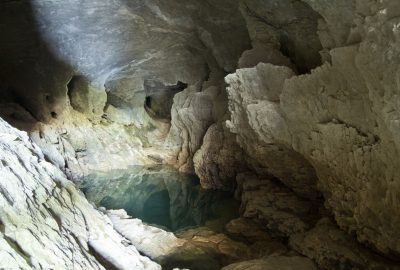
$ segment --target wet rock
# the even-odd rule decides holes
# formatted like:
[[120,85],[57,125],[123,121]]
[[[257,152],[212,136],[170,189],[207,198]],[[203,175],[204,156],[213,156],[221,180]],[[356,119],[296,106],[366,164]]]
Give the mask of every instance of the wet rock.
[[124,210],[109,210],[105,212],[113,224],[114,229],[124,237],[129,240],[132,245],[136,247],[139,251],[152,259],[157,261],[161,256],[168,256],[182,246],[186,241],[175,237],[173,233],[165,231],[161,229],[144,224],[138,219],[134,219],[128,215]]
[[316,270],[316,268],[311,260],[304,257],[293,257],[274,256],[264,259],[255,260],[236,263],[222,268],[224,270]]
[[[186,252],[191,252],[191,250],[200,250],[204,253],[210,258],[212,258],[218,262],[220,266],[227,265],[234,262],[248,259],[252,257],[252,252],[250,248],[245,244],[231,239],[226,235],[222,233],[218,233],[213,231],[206,227],[198,227],[200,228],[191,229],[177,234],[178,237],[188,240],[183,249],[188,251]],[[200,265],[196,268],[201,269]]]
[[264,178],[249,174],[242,174],[237,177],[238,183],[238,192],[241,198],[242,203],[241,208],[243,217],[252,219],[263,225],[271,233],[276,236],[287,237],[295,233],[307,231],[312,226],[318,216],[318,212],[312,202],[297,196],[294,192],[275,180]]
[[274,239],[270,237],[265,229],[259,224],[255,222],[250,219],[244,218],[239,218],[230,221],[226,226],[226,231],[227,235],[234,239],[237,239],[244,242],[248,244],[251,250],[252,257],[257,258],[266,257],[272,255],[282,255],[287,254],[288,250],[287,246],[278,240]]
[[290,246],[302,254],[316,261],[316,262],[321,269],[345,269],[373,270],[383,269],[388,270],[400,269],[400,263],[388,260],[379,256],[368,248],[358,243],[354,237],[347,234],[338,228],[333,222],[326,218],[319,221],[315,228],[302,234],[293,235],[290,239]]

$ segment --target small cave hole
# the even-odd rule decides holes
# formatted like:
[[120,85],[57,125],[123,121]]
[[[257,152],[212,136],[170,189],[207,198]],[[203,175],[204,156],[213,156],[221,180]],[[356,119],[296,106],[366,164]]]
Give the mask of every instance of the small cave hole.
[[174,90],[178,92],[180,92],[184,90],[188,87],[188,84],[180,81],[178,81],[176,85],[171,87]]
[[183,82],[179,81],[174,85],[165,85],[161,82],[154,80],[146,80],[144,86],[145,86],[146,96],[144,104],[146,110],[150,116],[156,119],[164,121],[171,121],[171,111],[175,94],[184,90],[188,87],[188,84]]
[[151,108],[151,97],[150,96],[146,96],[145,105],[149,108]]
[[52,118],[57,119],[58,115],[56,112],[52,111],[51,114]]

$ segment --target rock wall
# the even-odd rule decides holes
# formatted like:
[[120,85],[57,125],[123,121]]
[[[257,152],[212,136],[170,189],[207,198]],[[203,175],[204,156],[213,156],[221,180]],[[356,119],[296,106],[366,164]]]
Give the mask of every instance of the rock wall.
[[109,219],[95,210],[71,182],[67,180],[62,172],[53,165],[47,162],[38,146],[34,145],[26,134],[13,128],[1,119],[0,124],[0,154],[1,158],[0,171],[2,176],[0,182],[0,268],[5,269],[150,269],[162,269],[159,265],[140,255],[134,246],[122,244],[127,241],[114,231]]
[[[36,143],[49,150],[44,152],[70,175],[79,176],[94,169],[101,170],[168,161],[193,172],[192,157],[201,144],[201,140],[207,129],[214,121],[214,115],[226,110],[226,105],[213,112],[209,109],[195,110],[201,122],[189,140],[185,134],[187,128],[173,119],[171,135],[164,145],[170,127],[171,109],[174,94],[189,87],[193,93],[201,91],[203,82],[209,81],[207,88],[213,85],[219,87],[208,90],[210,96],[197,98],[198,106],[204,106],[222,92],[223,76],[236,69],[236,63],[242,51],[251,46],[248,34],[236,0],[212,1],[205,3],[196,0],[186,1],[177,0],[167,3],[160,1],[131,1],[121,0],[110,2],[88,0],[71,2],[57,1],[20,1],[0,2],[3,41],[0,46],[1,67],[0,71],[1,115],[20,128],[32,133]],[[185,144],[190,145],[188,149],[182,149]]]
[[[293,249],[315,260],[322,269],[400,269],[396,263],[374,255],[365,246],[394,261],[400,258],[400,234],[396,228],[400,218],[399,202],[400,190],[397,169],[400,165],[399,148],[398,82],[400,5],[396,0],[310,0],[292,1],[288,0],[160,1],[74,1],[75,4],[54,0],[50,1],[6,1],[0,4],[0,26],[4,31],[4,41],[1,45],[0,86],[2,97],[1,113],[13,124],[30,132],[30,136],[41,147],[46,158],[73,177],[95,170],[109,170],[135,164],[168,163],[185,172],[196,172],[204,187],[231,190],[242,200],[242,214],[262,225],[272,234],[288,241]],[[256,262],[270,267],[271,262]],[[319,247],[325,244],[329,246],[325,251]]]
[[[338,20],[339,11],[344,9],[342,1],[330,2],[327,9],[322,1],[305,1],[323,16],[319,20],[319,33],[325,52],[329,53],[329,60],[306,75],[296,76],[289,68],[268,64],[261,64],[253,68],[240,70],[225,78],[228,84],[230,120],[226,123],[248,155],[263,165],[269,173],[278,178],[299,195],[306,195],[315,184],[324,196],[326,206],[334,215],[336,221],[342,229],[357,236],[358,240],[389,256],[399,256],[400,237],[396,228],[399,215],[399,180],[396,171],[400,159],[397,140],[398,128],[398,115],[397,100],[398,84],[399,40],[397,26],[400,5],[395,1],[347,1],[343,24],[332,25],[332,20]],[[318,178],[314,176],[313,168]]]

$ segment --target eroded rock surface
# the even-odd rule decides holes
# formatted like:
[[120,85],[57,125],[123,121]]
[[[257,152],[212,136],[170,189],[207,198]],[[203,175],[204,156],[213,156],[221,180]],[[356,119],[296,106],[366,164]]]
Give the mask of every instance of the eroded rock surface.
[[243,217],[255,220],[265,226],[269,231],[278,236],[289,236],[298,232],[304,232],[313,226],[314,219],[318,216],[317,210],[310,201],[298,197],[294,192],[272,179],[263,179],[253,175],[247,174],[242,174],[238,176],[238,194],[241,198]]
[[1,160],[0,169],[2,177],[0,183],[0,268],[5,269],[107,269],[111,268],[122,269],[161,269],[159,265],[140,255],[134,246],[123,246],[124,238],[114,231],[109,219],[102,215],[93,208],[71,182],[67,180],[61,171],[53,165],[45,161],[44,156],[40,149],[32,143],[26,134],[13,128],[0,119],[0,152]]
[[319,221],[315,228],[307,232],[293,235],[290,240],[290,244],[294,249],[310,258],[314,259],[321,269],[388,269],[400,269],[400,265],[396,263],[386,260],[365,247],[365,246],[359,244],[354,237],[349,235],[342,231],[327,218]]
[[[242,214],[272,235],[288,239],[295,250],[315,260],[321,268],[339,267],[396,269],[400,253],[399,211],[400,181],[397,172],[400,160],[398,83],[400,58],[399,29],[400,4],[395,0],[317,0],[291,1],[287,0],[137,1],[83,1],[75,5],[62,1],[35,1],[3,1],[0,5],[0,28],[5,41],[0,44],[0,67],[1,113],[15,125],[31,132],[30,136],[42,150],[45,158],[73,178],[94,170],[107,170],[135,165],[169,163],[184,172],[196,172],[205,188],[233,190],[242,199]],[[231,266],[245,269],[253,267],[272,267],[276,264],[268,259]],[[315,223],[323,216],[332,217],[337,224]],[[288,256],[277,260],[283,265],[294,263],[288,254],[278,254]],[[386,257],[387,261],[377,255],[371,260],[367,246]]]
[[[260,138],[267,137],[270,142],[267,146],[283,144],[282,151],[296,151],[296,162],[307,160],[315,170],[318,177],[317,185],[324,195],[326,206],[333,212],[340,227],[350,232],[356,232],[359,241],[373,245],[381,252],[389,255],[399,253],[398,217],[397,199],[399,190],[397,177],[395,173],[399,160],[396,135],[398,131],[396,102],[398,65],[398,43],[397,18],[394,14],[400,13],[399,6],[392,1],[385,1],[378,3],[371,1],[356,1],[356,13],[352,30],[348,31],[347,23],[338,26],[339,30],[330,26],[330,35],[338,40],[342,47],[330,50],[331,62],[327,62],[307,75],[286,77],[280,84],[273,84],[276,75],[269,73],[270,69],[280,69],[280,67],[260,65],[256,68],[240,70],[234,75],[228,75],[231,120],[228,124],[241,142],[246,135],[253,139],[255,130]],[[276,156],[273,161],[267,162],[270,167],[267,170],[296,192],[303,192],[283,177],[278,175],[273,164],[284,164],[290,155],[286,154],[282,157]],[[306,173],[293,184],[308,186],[307,182],[311,179]],[[269,94],[280,93],[279,102],[272,103]],[[325,17],[330,20],[333,12],[331,7],[323,12]],[[340,42],[340,33],[348,33],[348,40]],[[303,170],[292,165],[285,172],[294,169],[295,174]],[[247,153],[257,157],[257,151],[251,150]],[[249,100],[248,96],[253,97],[253,103],[244,101]],[[271,151],[275,155],[279,154],[279,149]],[[251,147],[261,144],[246,143]],[[316,8],[321,9],[320,5],[313,3]],[[349,2],[350,11],[354,3]],[[352,18],[346,12],[346,19]],[[274,91],[268,90],[272,84]],[[263,95],[257,94],[261,88]],[[339,8],[343,3],[337,2]]]
[[163,256],[168,256],[184,245],[186,241],[182,239],[178,239],[172,232],[168,232],[161,229],[144,224],[140,219],[133,219],[123,210],[109,210],[105,212],[110,219],[116,231],[118,232],[127,239],[141,252],[154,260],[160,259]]
[[292,270],[315,270],[316,268],[311,260],[301,257],[293,257],[275,256],[277,257],[272,257],[265,259],[254,260],[242,262],[230,265],[221,269],[225,270],[279,270],[283,269]]

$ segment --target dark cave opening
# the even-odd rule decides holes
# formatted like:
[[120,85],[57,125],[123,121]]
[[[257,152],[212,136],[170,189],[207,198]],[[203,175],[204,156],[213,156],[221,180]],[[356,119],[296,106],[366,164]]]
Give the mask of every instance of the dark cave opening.
[[171,120],[171,111],[173,103],[173,99],[176,94],[184,90],[188,87],[188,84],[183,82],[179,81],[174,85],[166,85],[156,80],[145,80],[144,84],[146,95],[145,102],[144,106],[147,111],[153,118],[167,120]]

